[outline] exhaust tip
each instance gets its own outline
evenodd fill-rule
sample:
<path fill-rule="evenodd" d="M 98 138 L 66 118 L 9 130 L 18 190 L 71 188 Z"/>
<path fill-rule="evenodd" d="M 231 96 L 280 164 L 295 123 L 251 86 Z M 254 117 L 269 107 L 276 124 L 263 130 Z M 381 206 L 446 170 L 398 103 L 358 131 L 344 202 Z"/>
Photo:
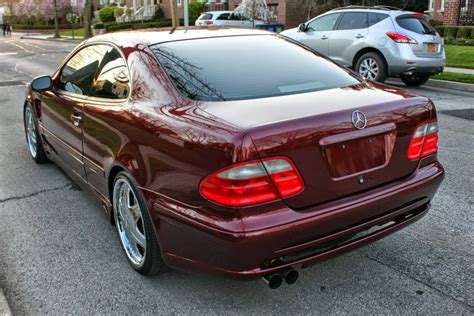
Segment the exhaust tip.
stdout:
<path fill-rule="evenodd" d="M 268 285 L 270 289 L 278 289 L 281 285 L 283 281 L 283 279 L 281 275 L 279 274 L 271 274 L 263 276 L 263 279 Z"/>
<path fill-rule="evenodd" d="M 298 271 L 297 271 L 294 269 L 290 269 L 284 273 L 284 277 L 285 281 L 288 285 L 294 284 L 298 279 L 299 275 Z"/>

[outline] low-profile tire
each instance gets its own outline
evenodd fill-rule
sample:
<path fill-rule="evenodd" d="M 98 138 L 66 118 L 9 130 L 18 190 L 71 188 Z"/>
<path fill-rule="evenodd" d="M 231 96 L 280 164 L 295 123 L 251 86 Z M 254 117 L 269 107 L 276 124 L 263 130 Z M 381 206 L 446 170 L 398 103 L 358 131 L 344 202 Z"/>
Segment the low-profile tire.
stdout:
<path fill-rule="evenodd" d="M 115 224 L 119 239 L 128 261 L 135 270 L 144 275 L 153 275 L 162 271 L 166 267 L 161 256 L 161 251 L 155 233 L 151 219 L 142 195 L 127 173 L 122 171 L 118 173 L 114 181 L 113 192 L 113 208 Z"/>
<path fill-rule="evenodd" d="M 423 85 L 428 81 L 430 76 L 428 75 L 415 75 L 417 74 L 410 76 L 402 76 L 401 79 L 407 86 L 414 87 L 418 87 Z"/>
<path fill-rule="evenodd" d="M 33 109 L 29 103 L 27 103 L 24 108 L 24 117 L 23 115 L 24 122 L 25 134 L 28 147 L 31 156 L 35 162 L 40 164 L 45 163 L 49 161 L 44 150 L 41 136 L 38 130 L 38 128 L 35 113 Z"/>
<path fill-rule="evenodd" d="M 358 60 L 355 68 L 356 72 L 368 80 L 371 80 L 383 83 L 387 77 L 387 67 L 384 60 L 383 56 L 378 53 L 374 52 L 368 52 L 370 53 L 363 54 Z"/>

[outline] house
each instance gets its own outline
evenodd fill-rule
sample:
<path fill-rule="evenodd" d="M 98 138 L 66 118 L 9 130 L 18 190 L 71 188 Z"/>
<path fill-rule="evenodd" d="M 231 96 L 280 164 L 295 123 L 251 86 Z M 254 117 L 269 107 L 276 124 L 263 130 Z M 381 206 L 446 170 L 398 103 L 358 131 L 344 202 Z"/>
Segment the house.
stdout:
<path fill-rule="evenodd" d="M 431 19 L 441 22 L 445 25 L 457 25 L 474 24 L 474 0 L 429 0 L 429 12 Z"/>

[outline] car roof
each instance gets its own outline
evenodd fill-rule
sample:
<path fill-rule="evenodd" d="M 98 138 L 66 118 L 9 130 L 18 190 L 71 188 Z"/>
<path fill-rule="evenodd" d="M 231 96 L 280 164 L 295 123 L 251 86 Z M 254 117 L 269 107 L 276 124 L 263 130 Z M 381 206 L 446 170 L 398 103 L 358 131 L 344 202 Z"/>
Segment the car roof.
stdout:
<path fill-rule="evenodd" d="M 128 31 L 112 33 L 96 36 L 84 41 L 85 44 L 104 42 L 110 42 L 123 47 L 137 46 L 138 44 L 147 45 L 147 46 L 166 42 L 199 39 L 221 37 L 259 35 L 274 35 L 275 33 L 263 30 L 254 29 L 219 27 L 206 29 L 200 28 L 191 28 L 187 30 L 181 29 L 177 29 L 172 33 L 172 29 L 166 30 L 149 29 L 137 31 Z"/>
<path fill-rule="evenodd" d="M 231 13 L 234 11 L 208 11 L 206 12 L 201 13 L 204 14 L 220 14 L 227 13 Z"/>

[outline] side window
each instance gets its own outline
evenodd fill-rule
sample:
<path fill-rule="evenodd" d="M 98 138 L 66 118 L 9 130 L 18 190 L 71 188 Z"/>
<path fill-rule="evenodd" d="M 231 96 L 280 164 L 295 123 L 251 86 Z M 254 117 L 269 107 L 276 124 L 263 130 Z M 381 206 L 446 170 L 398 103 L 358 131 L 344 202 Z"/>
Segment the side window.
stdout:
<path fill-rule="evenodd" d="M 126 64 L 122 57 L 116 49 L 112 47 L 109 47 L 99 67 L 99 72 L 92 85 L 92 96 L 111 99 L 123 99 L 127 97 L 129 93 L 129 76 Z"/>
<path fill-rule="evenodd" d="M 227 13 L 223 13 L 225 14 L 221 14 L 217 19 L 218 20 L 229 20 L 229 15 L 231 14 Z"/>
<path fill-rule="evenodd" d="M 350 13 L 345 13 L 341 19 L 340 24 L 339 22 L 338 30 L 364 29 L 368 27 L 367 14 L 368 13 L 362 12 L 348 12 Z"/>
<path fill-rule="evenodd" d="M 387 14 L 377 13 L 370 12 L 368 17 L 369 21 L 369 27 L 372 26 L 385 19 L 389 17 L 388 16 Z"/>
<path fill-rule="evenodd" d="M 308 24 L 307 29 L 309 31 L 326 31 L 333 30 L 340 15 L 340 13 L 335 13 L 337 14 L 332 14 L 326 15 L 315 20 L 314 20 Z"/>
<path fill-rule="evenodd" d="M 76 53 L 66 64 L 62 69 L 59 78 L 57 88 L 62 90 L 81 95 L 91 95 L 92 84 L 101 61 L 108 48 L 106 45 L 93 45 L 85 48 Z"/>

